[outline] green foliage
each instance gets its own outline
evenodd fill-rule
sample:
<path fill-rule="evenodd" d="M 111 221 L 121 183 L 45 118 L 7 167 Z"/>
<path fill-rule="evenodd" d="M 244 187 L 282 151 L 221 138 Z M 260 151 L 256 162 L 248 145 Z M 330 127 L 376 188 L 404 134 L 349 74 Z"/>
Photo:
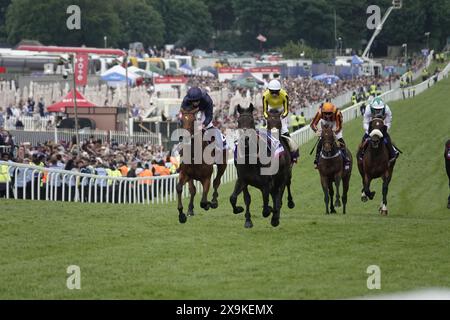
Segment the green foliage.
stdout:
<path fill-rule="evenodd" d="M 120 46 L 126 48 L 131 42 L 141 42 L 148 46 L 160 46 L 164 44 L 164 38 L 165 26 L 162 18 L 159 12 L 149 3 L 143 0 L 116 0 L 115 10 L 118 14 L 121 22 L 120 27 L 120 38 L 119 42 Z"/>
<path fill-rule="evenodd" d="M 88 45 L 103 46 L 103 36 L 107 35 L 109 44 L 125 47 L 130 42 L 139 41 L 147 45 L 176 44 L 190 48 L 199 47 L 206 49 L 214 45 L 216 49 L 225 48 L 232 51 L 243 50 L 257 50 L 261 44 L 255 38 L 261 33 L 269 39 L 264 45 L 265 49 L 281 47 L 290 41 L 297 42 L 302 40 L 311 47 L 331 49 L 337 47 L 336 38 L 343 37 L 343 47 L 361 51 L 373 33 L 365 27 L 368 16 L 366 12 L 368 6 L 374 4 L 380 6 L 382 16 L 391 4 L 392 0 L 381 0 L 374 2 L 367 0 L 287 0 L 283 1 L 261 0 L 122 0 L 101 1 L 79 0 L 49 0 L 43 1 L 21 0 L 0 0 L 0 41 L 7 39 L 12 46 L 23 39 L 35 39 L 47 44 L 70 45 Z M 446 0 L 412 0 L 404 1 L 403 9 L 393 11 L 382 31 L 373 44 L 374 52 L 389 45 L 400 45 L 406 42 L 409 48 L 416 50 L 424 48 L 426 41 L 425 32 L 430 32 L 430 44 L 432 48 L 439 50 L 444 46 L 450 30 L 450 1 Z M 69 31 L 65 26 L 67 18 L 66 9 L 71 3 L 81 6 L 83 28 L 79 31 Z M 336 12 L 336 35 L 334 14 Z M 213 36 L 217 37 L 213 45 Z"/>
<path fill-rule="evenodd" d="M 284 58 L 289 59 L 298 59 L 303 58 L 307 59 L 320 60 L 324 58 L 325 56 L 320 50 L 312 48 L 300 42 L 294 43 L 293 41 L 289 41 L 287 44 L 278 50 L 282 52 Z"/>
<path fill-rule="evenodd" d="M 166 43 L 175 44 L 191 48 L 198 47 L 208 47 L 211 42 L 213 32 L 211 18 L 208 8 L 203 1 L 197 0 L 166 0 L 161 2 L 159 8 L 164 20 L 166 27 L 166 32 L 165 39 Z"/>
<path fill-rule="evenodd" d="M 47 44 L 72 45 L 103 46 L 103 38 L 106 34 L 111 45 L 117 45 L 117 41 L 119 37 L 119 29 L 120 21 L 109 2 L 101 1 L 77 0 L 49 0 L 45 1 L 23 0 L 14 0 L 7 10 L 6 28 L 9 43 L 14 44 L 18 43 L 21 39 L 35 39 Z M 68 30 L 66 23 L 69 16 L 66 12 L 67 8 L 72 4 L 80 6 L 81 10 L 81 30 Z"/>
<path fill-rule="evenodd" d="M 0 42 L 6 42 L 7 35 L 5 25 L 6 11 L 8 7 L 11 2 L 11 0 L 0 0 Z"/>

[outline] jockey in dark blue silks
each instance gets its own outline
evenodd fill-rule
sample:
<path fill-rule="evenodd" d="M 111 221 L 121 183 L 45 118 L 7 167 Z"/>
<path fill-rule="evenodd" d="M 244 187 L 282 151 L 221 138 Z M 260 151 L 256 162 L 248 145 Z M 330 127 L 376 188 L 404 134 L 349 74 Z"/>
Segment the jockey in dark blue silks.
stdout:
<path fill-rule="evenodd" d="M 213 118 L 213 102 L 211 98 L 208 93 L 204 91 L 197 87 L 193 87 L 188 90 L 186 97 L 183 100 L 181 108 L 185 109 L 186 108 L 194 108 L 194 109 L 198 107 L 202 113 L 201 117 L 203 125 L 205 129 L 213 128 L 212 122 Z"/>
<path fill-rule="evenodd" d="M 214 136 L 217 142 L 217 146 L 222 150 L 226 148 L 226 142 L 225 137 L 221 134 L 220 130 L 214 127 L 212 122 L 213 118 L 213 111 L 214 105 L 213 101 L 207 92 L 197 87 L 193 87 L 188 90 L 187 94 L 183 100 L 181 107 L 183 109 L 192 109 L 199 108 L 200 113 L 197 118 L 198 120 L 202 121 L 202 125 L 204 130 L 214 130 Z"/>

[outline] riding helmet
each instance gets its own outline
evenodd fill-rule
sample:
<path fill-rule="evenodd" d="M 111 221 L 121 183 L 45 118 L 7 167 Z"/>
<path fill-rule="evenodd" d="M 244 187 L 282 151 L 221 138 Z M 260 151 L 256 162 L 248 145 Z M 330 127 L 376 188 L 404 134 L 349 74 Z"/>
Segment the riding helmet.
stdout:
<path fill-rule="evenodd" d="M 280 91 L 281 89 L 281 84 L 278 80 L 274 79 L 275 80 L 271 80 L 268 85 L 268 89 L 271 91 Z"/>
<path fill-rule="evenodd" d="M 189 101 L 197 101 L 202 99 L 203 95 L 203 93 L 201 89 L 197 87 L 193 87 L 189 89 L 187 93 L 187 97 Z"/>

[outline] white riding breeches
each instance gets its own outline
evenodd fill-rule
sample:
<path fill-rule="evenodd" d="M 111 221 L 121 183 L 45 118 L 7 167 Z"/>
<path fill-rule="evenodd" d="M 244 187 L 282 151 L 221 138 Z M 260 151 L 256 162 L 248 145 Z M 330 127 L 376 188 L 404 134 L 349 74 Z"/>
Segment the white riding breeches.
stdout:
<path fill-rule="evenodd" d="M 322 125 L 331 127 L 333 131 L 336 130 L 336 122 L 332 121 L 327 121 L 323 119 L 321 119 L 318 124 L 317 127 L 320 132 Z M 336 135 L 336 139 L 342 139 L 343 137 L 343 131 L 342 128 L 340 132 L 335 134 Z"/>
<path fill-rule="evenodd" d="M 207 130 L 209 129 L 214 130 L 214 136 L 217 142 L 218 141 L 222 140 L 222 145 L 220 149 L 227 149 L 226 138 L 220 131 L 220 130 L 214 127 L 212 121 L 205 126 L 204 125 L 204 129 Z M 202 130 L 203 128 L 203 123 L 205 120 L 205 116 L 204 112 L 200 111 L 201 114 L 202 115 L 197 118 L 197 121 L 200 121 L 200 127 L 197 129 Z M 217 145 L 220 146 L 220 144 Z"/>

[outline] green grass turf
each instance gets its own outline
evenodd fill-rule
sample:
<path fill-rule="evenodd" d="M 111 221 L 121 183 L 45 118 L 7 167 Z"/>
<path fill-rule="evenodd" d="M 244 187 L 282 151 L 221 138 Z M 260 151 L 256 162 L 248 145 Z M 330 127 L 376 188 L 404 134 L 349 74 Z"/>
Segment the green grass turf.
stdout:
<path fill-rule="evenodd" d="M 313 170 L 312 157 L 308 155 L 314 142 L 301 147 L 302 157 L 294 172 L 294 193 L 297 206 L 294 210 L 283 209 L 279 228 L 271 228 L 269 219 L 262 218 L 260 193 L 254 190 L 252 208 L 254 229 L 244 229 L 244 215 L 233 215 L 228 201 L 233 185 L 229 183 L 220 189 L 219 210 L 205 212 L 199 208 L 199 196 L 196 200 L 196 216 L 189 218 L 185 225 L 179 225 L 176 204 L 147 206 L 135 205 L 90 205 L 0 200 L 0 299 L 308 299 L 347 298 L 428 287 L 450 287 L 450 210 L 446 209 L 448 186 L 443 157 L 444 142 L 449 138 L 450 116 L 450 78 L 413 99 L 391 103 L 393 118 L 392 137 L 404 153 L 397 162 L 389 192 L 389 216 L 383 217 L 376 212 L 380 201 L 381 183 L 374 183 L 373 188 L 377 193 L 375 200 L 364 204 L 360 201 L 361 181 L 356 167 L 352 176 L 347 215 L 325 215 L 322 193 L 317 172 Z M 354 153 L 363 133 L 360 118 L 344 125 L 344 137 Z M 81 269 L 81 290 L 67 290 L 66 285 L 68 265 L 78 265 Z M 381 290 L 367 290 L 368 265 L 378 265 L 381 269 Z"/>

